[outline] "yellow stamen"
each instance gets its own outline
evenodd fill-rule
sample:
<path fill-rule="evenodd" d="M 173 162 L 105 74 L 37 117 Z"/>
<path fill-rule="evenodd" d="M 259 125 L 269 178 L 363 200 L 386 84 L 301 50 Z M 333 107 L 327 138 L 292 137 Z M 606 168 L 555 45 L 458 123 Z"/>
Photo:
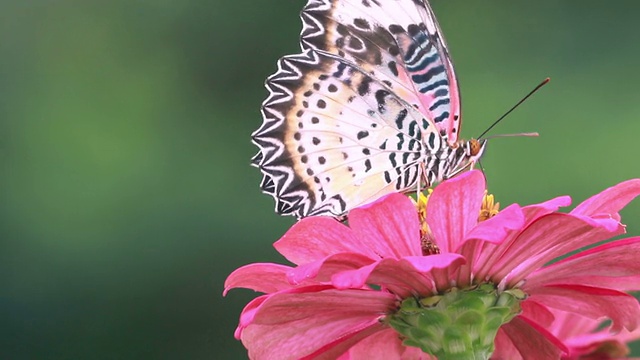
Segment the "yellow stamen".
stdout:
<path fill-rule="evenodd" d="M 427 196 L 421 192 L 418 196 L 418 198 L 416 202 L 416 206 L 418 211 L 419 218 L 421 226 L 421 235 L 423 236 L 429 233 L 429 229 L 426 220 L 426 209 L 429 197 L 433 191 L 432 189 L 427 189 Z"/>
<path fill-rule="evenodd" d="M 498 214 L 499 210 L 500 204 L 499 202 L 495 202 L 494 195 L 492 194 L 488 194 L 486 190 L 483 198 L 479 216 L 478 219 L 479 222 L 484 221 Z"/>
<path fill-rule="evenodd" d="M 432 189 L 427 189 L 427 195 L 420 193 L 416 202 L 415 203 L 418 213 L 421 226 L 420 228 L 421 242 L 422 253 L 426 256 L 430 255 L 439 254 L 440 250 L 436 244 L 431 233 L 428 225 L 426 221 L 426 209 L 429 197 L 433 191 Z"/>

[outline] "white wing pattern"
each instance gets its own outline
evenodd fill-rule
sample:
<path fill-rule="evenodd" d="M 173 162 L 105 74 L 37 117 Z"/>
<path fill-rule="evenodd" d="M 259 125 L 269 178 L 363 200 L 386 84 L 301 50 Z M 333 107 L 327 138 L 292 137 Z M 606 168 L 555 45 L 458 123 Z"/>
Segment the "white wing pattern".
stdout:
<path fill-rule="evenodd" d="M 253 141 L 261 149 L 252 161 L 263 173 L 262 190 L 275 198 L 277 213 L 301 217 L 316 215 L 342 216 L 351 209 L 373 201 L 388 193 L 415 190 L 418 185 L 430 186 L 473 165 L 484 149 L 485 142 L 457 140 L 461 119 L 458 87 L 446 46 L 433 12 L 425 0 L 310 0 L 302 11 L 301 54 L 283 56 L 278 62 L 278 71 L 268 78 L 266 84 L 269 94 L 262 107 L 264 122 L 253 134 Z"/>

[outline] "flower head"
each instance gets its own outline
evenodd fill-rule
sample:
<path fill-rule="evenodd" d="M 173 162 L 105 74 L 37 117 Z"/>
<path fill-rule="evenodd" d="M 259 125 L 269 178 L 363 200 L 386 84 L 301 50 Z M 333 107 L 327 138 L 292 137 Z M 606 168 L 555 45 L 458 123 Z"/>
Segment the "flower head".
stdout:
<path fill-rule="evenodd" d="M 568 214 L 555 212 L 570 203 L 569 197 L 561 197 L 539 204 L 521 207 L 515 203 L 498 212 L 492 198 L 486 196 L 484 178 L 480 172 L 471 171 L 436 186 L 426 205 L 426 229 L 413 203 L 404 195 L 392 194 L 372 204 L 351 211 L 347 226 L 327 217 L 305 218 L 293 226 L 274 246 L 297 267 L 272 264 L 254 264 L 238 269 L 227 278 L 226 288 L 243 287 L 266 293 L 252 302 L 244 309 L 236 335 L 248 349 L 251 358 L 306 358 L 343 356 L 347 358 L 430 358 L 423 352 L 443 356 L 456 355 L 463 358 L 468 351 L 477 356 L 515 359 L 533 355 L 537 358 L 557 358 L 570 351 L 560 336 L 549 331 L 559 310 L 590 319 L 609 318 L 612 331 L 636 329 L 640 315 L 639 303 L 624 291 L 640 289 L 640 264 L 634 260 L 640 246 L 640 238 L 632 238 L 603 245 L 546 266 L 551 261 L 567 253 L 623 233 L 618 211 L 640 193 L 640 179 L 624 182 L 589 199 Z M 431 244 L 436 251 L 425 251 L 425 244 Z"/>

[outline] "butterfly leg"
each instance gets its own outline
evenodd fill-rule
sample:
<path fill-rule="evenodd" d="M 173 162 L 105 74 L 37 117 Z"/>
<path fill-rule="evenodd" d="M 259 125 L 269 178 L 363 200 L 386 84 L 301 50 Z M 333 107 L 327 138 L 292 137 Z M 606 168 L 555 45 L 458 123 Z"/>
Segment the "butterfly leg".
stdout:
<path fill-rule="evenodd" d="M 425 188 L 427 188 L 430 186 L 429 178 L 428 180 L 426 166 L 424 162 L 419 162 L 418 167 L 417 186 L 416 184 L 417 190 L 417 197 L 418 199 L 422 189 L 421 187 L 424 182 Z"/>
<path fill-rule="evenodd" d="M 417 172 L 418 170 L 416 189 L 416 201 L 418 201 L 420 197 L 419 195 L 420 195 L 421 188 L 422 176 L 424 169 L 424 167 L 422 163 L 420 163 L 419 162 Z"/>

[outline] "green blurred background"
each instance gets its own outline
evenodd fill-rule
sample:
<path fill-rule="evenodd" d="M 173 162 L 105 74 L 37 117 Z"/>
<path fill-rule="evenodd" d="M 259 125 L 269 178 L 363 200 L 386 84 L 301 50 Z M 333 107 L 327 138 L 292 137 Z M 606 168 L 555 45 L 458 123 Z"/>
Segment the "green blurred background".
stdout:
<path fill-rule="evenodd" d="M 14 359 L 143 359 L 243 359 L 247 353 L 232 336 L 242 306 L 256 295 L 237 289 L 222 299 L 224 278 L 237 267 L 252 262 L 282 261 L 271 245 L 294 221 L 274 214 L 272 199 L 259 191 L 260 172 L 248 164 L 256 149 L 250 142 L 250 134 L 261 122 L 259 107 L 266 94 L 262 82 L 275 68 L 277 57 L 298 51 L 299 11 L 305 2 L 289 0 L 179 1 L 155 0 L 101 1 L 24 0 L 0 2 L 0 277 L 0 357 Z M 547 75 L 553 80 L 492 133 L 539 131 L 540 138 L 493 139 L 483 160 L 490 188 L 503 204 L 539 202 L 560 194 L 572 194 L 575 203 L 617 182 L 640 175 L 638 136 L 640 132 L 639 2 L 627 1 L 432 1 L 452 51 L 464 98 L 464 137 L 476 136 Z M 640 234 L 640 199 L 622 212 L 630 234 Z"/>

